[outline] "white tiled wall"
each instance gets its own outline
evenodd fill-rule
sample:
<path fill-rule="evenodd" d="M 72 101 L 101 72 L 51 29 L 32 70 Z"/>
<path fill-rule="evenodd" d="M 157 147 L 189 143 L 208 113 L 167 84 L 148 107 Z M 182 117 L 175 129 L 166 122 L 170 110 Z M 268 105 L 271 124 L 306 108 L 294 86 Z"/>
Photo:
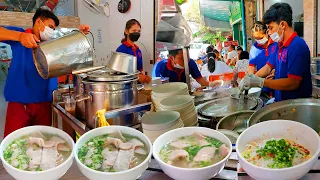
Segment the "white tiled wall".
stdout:
<path fill-rule="evenodd" d="M 153 6 L 154 0 L 131 0 L 132 5 L 128 13 L 122 14 L 117 10 L 117 6 L 120 1 L 113 0 L 109 0 L 110 16 L 108 17 L 103 14 L 95 14 L 85 7 L 82 2 L 78 2 L 78 14 L 82 23 L 87 24 L 91 26 L 91 30 L 95 37 L 95 47 L 96 53 L 95 64 L 97 65 L 106 64 L 112 51 L 115 51 L 121 43 L 126 22 L 131 19 L 136 19 L 141 22 L 142 28 L 141 36 L 137 44 L 141 50 L 143 55 L 144 67 L 145 70 L 151 73 L 151 69 L 150 60 L 153 59 Z"/>

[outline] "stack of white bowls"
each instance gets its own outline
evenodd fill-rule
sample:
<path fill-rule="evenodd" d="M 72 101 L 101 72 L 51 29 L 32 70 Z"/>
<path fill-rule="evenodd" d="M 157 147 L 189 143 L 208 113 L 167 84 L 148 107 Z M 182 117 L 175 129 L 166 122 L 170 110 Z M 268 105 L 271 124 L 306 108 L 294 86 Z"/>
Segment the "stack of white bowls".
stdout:
<path fill-rule="evenodd" d="M 197 113 L 194 103 L 194 97 L 189 95 L 175 95 L 177 96 L 168 97 L 160 101 L 160 110 L 163 111 L 176 111 L 180 113 L 180 118 L 181 118 L 183 122 L 185 127 L 192 126 L 198 126 L 198 122 Z"/>
<path fill-rule="evenodd" d="M 159 111 L 160 109 L 160 101 L 168 97 L 172 97 L 178 95 L 189 95 L 188 88 L 187 84 L 179 82 L 172 82 L 174 83 L 159 84 L 161 85 L 153 86 L 152 89 L 152 95 L 151 97 L 156 111 Z"/>
<path fill-rule="evenodd" d="M 171 130 L 183 127 L 184 125 L 180 117 L 180 113 L 175 111 L 161 111 L 157 112 L 151 112 L 147 114 L 145 114 L 142 118 L 142 125 L 143 133 L 149 138 L 152 143 L 161 135 Z"/>

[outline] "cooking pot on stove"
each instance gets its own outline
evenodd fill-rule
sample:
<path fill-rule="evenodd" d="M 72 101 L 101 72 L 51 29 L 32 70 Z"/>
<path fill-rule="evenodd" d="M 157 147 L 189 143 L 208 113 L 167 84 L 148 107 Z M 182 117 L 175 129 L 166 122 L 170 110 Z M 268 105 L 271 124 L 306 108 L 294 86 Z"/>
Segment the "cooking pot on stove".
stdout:
<path fill-rule="evenodd" d="M 96 125 L 95 116 L 97 111 L 102 109 L 106 109 L 108 111 L 131 106 L 136 105 L 138 101 L 137 98 L 138 97 L 137 84 L 138 76 L 139 72 L 130 75 L 121 73 L 108 69 L 103 69 L 95 71 L 86 73 L 85 77 L 79 77 L 79 74 L 75 86 L 75 94 L 79 94 L 79 97 L 83 97 L 83 101 L 79 103 L 77 103 L 77 107 L 84 106 L 84 107 L 79 115 L 83 115 L 88 127 L 93 128 L 97 127 Z M 108 120 L 109 124 L 116 125 L 132 126 L 138 124 L 138 117 L 137 113 L 134 113 L 122 116 Z M 84 104 L 80 104 L 83 102 Z"/>

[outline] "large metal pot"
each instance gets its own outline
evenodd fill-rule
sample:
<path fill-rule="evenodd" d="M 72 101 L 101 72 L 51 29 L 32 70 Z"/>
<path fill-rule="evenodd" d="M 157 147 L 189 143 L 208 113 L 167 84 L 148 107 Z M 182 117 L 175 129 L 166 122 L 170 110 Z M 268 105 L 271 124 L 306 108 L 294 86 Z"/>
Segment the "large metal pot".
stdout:
<path fill-rule="evenodd" d="M 84 96 L 84 91 L 82 79 L 86 77 L 86 75 L 84 74 L 76 74 L 78 75 L 73 75 L 73 79 L 74 95 L 76 98 L 77 99 L 82 99 Z M 76 104 L 76 118 L 83 119 L 85 119 L 85 102 L 83 101 L 78 101 Z"/>
<path fill-rule="evenodd" d="M 93 66 L 93 53 L 94 49 L 90 42 L 84 34 L 78 31 L 73 32 L 60 38 L 48 41 L 42 42 L 39 45 L 39 47 L 33 50 L 33 57 L 35 65 L 41 77 L 46 79 L 48 78 L 61 76 L 62 75 L 71 74 L 73 70 L 85 69 Z"/>
<path fill-rule="evenodd" d="M 96 123 L 94 118 L 97 111 L 105 108 L 107 111 L 131 106 L 137 104 L 137 79 L 133 79 L 131 80 L 115 82 L 101 82 L 83 81 L 84 87 L 84 94 L 91 96 L 91 100 L 85 100 L 85 117 L 87 124 L 90 128 L 96 128 Z M 138 124 L 137 112 L 133 114 L 131 114 L 115 118 L 108 122 L 113 125 L 121 125 L 130 126 Z"/>
<path fill-rule="evenodd" d="M 252 115 L 249 120 L 248 127 L 260 122 L 271 120 L 278 120 L 278 119 L 298 121 L 309 126 L 318 132 L 320 131 L 320 100 L 312 99 L 296 99 L 292 100 L 287 100 L 275 103 L 264 107 L 259 110 Z"/>
<path fill-rule="evenodd" d="M 102 109 L 106 109 L 108 111 L 131 106 L 137 104 L 138 100 L 137 82 L 138 78 L 138 72 L 130 75 L 121 73 L 106 68 L 104 69 L 86 73 L 85 78 L 77 76 L 76 80 L 74 82 L 75 89 L 75 93 L 80 94 L 85 98 L 89 96 L 91 98 L 84 101 L 84 110 L 80 113 L 84 113 L 84 118 L 90 128 L 95 128 L 96 126 L 95 116 L 97 111 Z M 119 125 L 130 126 L 138 124 L 138 117 L 137 113 L 122 116 L 108 120 L 110 124 L 115 125 Z M 81 105 L 79 102 L 76 106 Z"/>

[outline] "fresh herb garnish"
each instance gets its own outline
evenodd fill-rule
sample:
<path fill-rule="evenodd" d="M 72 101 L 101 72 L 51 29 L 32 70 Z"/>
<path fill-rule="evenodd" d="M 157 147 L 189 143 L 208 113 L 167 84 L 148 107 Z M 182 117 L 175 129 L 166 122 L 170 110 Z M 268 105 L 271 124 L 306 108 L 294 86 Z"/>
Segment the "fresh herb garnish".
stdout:
<path fill-rule="evenodd" d="M 278 140 L 271 140 L 267 141 L 265 146 L 262 148 L 256 151 L 262 158 L 267 159 L 273 158 L 274 162 L 273 163 L 268 165 L 268 167 L 273 168 L 281 168 L 292 167 L 293 165 L 293 160 L 294 156 L 297 151 L 297 148 L 292 147 L 286 140 L 282 139 Z"/>

